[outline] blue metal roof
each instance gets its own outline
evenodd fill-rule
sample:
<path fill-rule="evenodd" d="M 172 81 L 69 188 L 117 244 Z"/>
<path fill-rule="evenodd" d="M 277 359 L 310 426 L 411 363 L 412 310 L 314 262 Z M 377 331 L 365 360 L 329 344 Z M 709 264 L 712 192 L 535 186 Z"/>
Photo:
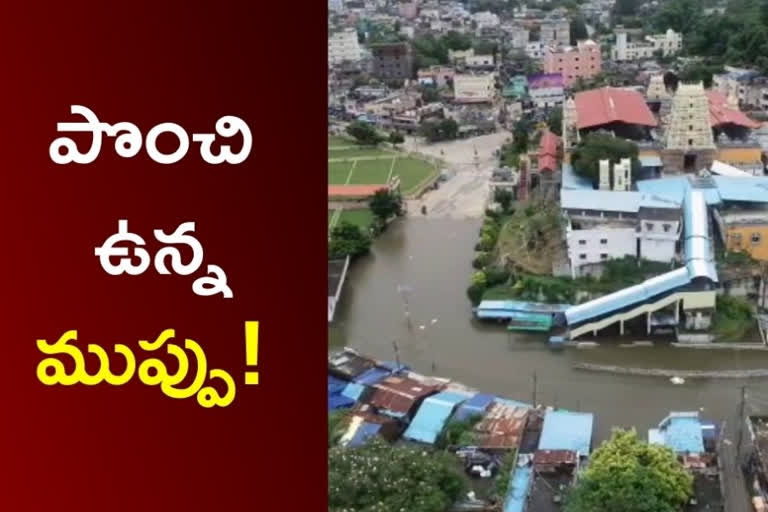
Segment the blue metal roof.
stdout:
<path fill-rule="evenodd" d="M 630 191 L 588 190 L 561 190 L 561 206 L 563 209 L 582 210 L 595 210 L 634 213 L 639 210 L 641 196 L 640 192 Z"/>
<path fill-rule="evenodd" d="M 328 394 L 328 410 L 333 410 L 350 407 L 357 401 L 345 396 L 340 394 Z"/>
<path fill-rule="evenodd" d="M 358 427 L 352 437 L 345 446 L 350 447 L 362 446 L 366 441 L 377 434 L 381 428 L 381 425 L 373 423 L 363 422 Z"/>
<path fill-rule="evenodd" d="M 357 383 L 365 385 L 371 386 L 383 380 L 392 374 L 388 369 L 374 367 L 367 370 L 358 376 L 354 379 Z"/>
<path fill-rule="evenodd" d="M 524 301 L 504 300 L 482 300 L 477 309 L 479 313 L 482 310 L 503 310 L 520 312 L 543 313 L 550 313 L 563 312 L 571 306 L 567 304 L 550 304 Z"/>
<path fill-rule="evenodd" d="M 590 453 L 593 423 L 593 413 L 584 413 L 548 410 L 545 416 L 539 443 L 539 450 L 570 450 L 584 456 Z"/>
<path fill-rule="evenodd" d="M 669 416 L 663 419 L 660 423 L 658 429 L 653 429 L 649 430 L 649 441 L 666 446 L 670 448 L 677 453 L 686 453 L 697 454 L 704 453 L 704 448 L 702 426 L 697 412 L 672 412 Z"/>
<path fill-rule="evenodd" d="M 525 510 L 531 482 L 533 469 L 530 465 L 522 467 L 514 467 L 512 470 L 513 472 L 504 505 L 503 512 L 522 512 Z"/>
<path fill-rule="evenodd" d="M 341 395 L 351 399 L 357 402 L 364 391 L 365 391 L 366 387 L 360 384 L 356 383 L 350 383 L 342 390 Z"/>
<path fill-rule="evenodd" d="M 379 361 L 377 364 L 378 366 L 389 370 L 393 373 L 397 373 L 410 370 L 409 366 L 393 361 Z"/>
<path fill-rule="evenodd" d="M 495 398 L 493 395 L 485 393 L 477 393 L 460 405 L 453 416 L 453 420 L 458 421 L 466 421 L 471 417 L 477 415 L 482 415 L 487 409 L 489 405 L 493 402 Z"/>
<path fill-rule="evenodd" d="M 575 173 L 571 164 L 563 162 L 561 168 L 561 175 L 562 189 L 569 189 L 576 190 L 580 189 L 591 190 L 593 189 L 592 183 L 589 179 Z"/>
<path fill-rule="evenodd" d="M 341 392 L 348 383 L 347 381 L 340 379 L 330 375 L 328 375 L 328 394 L 336 394 Z"/>
<path fill-rule="evenodd" d="M 402 437 L 412 440 L 431 444 L 435 442 L 445 423 L 452 413 L 455 407 L 466 400 L 472 395 L 451 391 L 443 391 L 425 399 Z"/>
<path fill-rule="evenodd" d="M 768 178 L 760 177 L 738 177 L 714 176 L 713 179 L 717 185 L 717 189 L 722 200 L 729 201 L 759 202 L 764 203 L 768 202 Z"/>

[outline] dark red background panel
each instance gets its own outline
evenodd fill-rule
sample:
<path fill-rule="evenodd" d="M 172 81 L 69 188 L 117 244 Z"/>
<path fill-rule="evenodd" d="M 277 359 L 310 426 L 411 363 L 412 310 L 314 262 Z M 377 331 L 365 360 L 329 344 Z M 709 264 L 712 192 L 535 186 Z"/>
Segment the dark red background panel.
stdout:
<path fill-rule="evenodd" d="M 324 510 L 326 491 L 324 373 L 326 338 L 323 290 L 325 278 L 325 38 L 322 3 L 236 2 L 65 2 L 45 6 L 26 2 L 4 7 L 0 17 L 2 116 L 0 203 L 3 349 L 0 355 L 4 401 L 0 418 L 0 510 L 276 510 Z M 124 343 L 135 348 L 138 339 L 153 339 L 165 328 L 176 328 L 178 338 L 191 337 L 203 346 L 211 366 L 228 370 L 238 383 L 236 400 L 230 407 L 205 410 L 194 399 L 174 400 L 136 380 L 124 386 L 45 387 L 36 380 L 35 369 L 42 356 L 35 347 L 37 337 L 53 341 L 67 329 L 79 330 L 79 345 Z M 253 131 L 254 149 L 242 166 L 204 164 L 194 145 L 183 161 L 170 167 L 154 163 L 143 153 L 132 159 L 120 159 L 107 139 L 95 164 L 58 166 L 48 159 L 48 146 L 57 135 L 56 122 L 73 120 L 68 108 L 75 103 L 89 107 L 105 122 L 132 121 L 145 133 L 154 125 L 171 120 L 191 132 L 212 132 L 216 120 L 225 113 L 243 118 Z M 92 251 L 116 230 L 120 218 L 129 219 L 129 230 L 151 240 L 151 229 L 174 230 L 182 221 L 196 221 L 196 235 L 205 248 L 205 261 L 223 267 L 235 298 L 198 297 L 191 291 L 192 277 L 159 276 L 151 270 L 139 277 L 107 275 Z M 244 321 L 260 320 L 259 386 L 245 386 Z"/>

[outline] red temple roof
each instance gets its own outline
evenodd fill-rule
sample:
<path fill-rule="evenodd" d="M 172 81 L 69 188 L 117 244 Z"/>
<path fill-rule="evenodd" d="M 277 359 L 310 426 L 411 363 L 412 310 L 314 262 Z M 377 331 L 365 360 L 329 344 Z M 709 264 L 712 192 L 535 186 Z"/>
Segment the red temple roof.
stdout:
<path fill-rule="evenodd" d="M 719 92 L 709 90 L 707 94 L 709 100 L 710 118 L 712 126 L 717 126 L 723 124 L 733 124 L 752 129 L 760 128 L 761 124 L 751 119 L 738 109 L 734 109 L 727 106 L 727 100 L 726 96 Z"/>
<path fill-rule="evenodd" d="M 642 95 L 636 91 L 607 87 L 596 89 L 576 93 L 574 98 L 577 114 L 577 128 L 582 129 L 617 122 L 655 127 L 658 123 L 646 104 Z"/>
<path fill-rule="evenodd" d="M 539 162 L 538 167 L 540 171 L 546 170 L 553 171 L 557 169 L 557 153 L 560 142 L 560 137 L 559 137 L 547 128 L 545 128 L 540 139 L 539 152 Z"/>

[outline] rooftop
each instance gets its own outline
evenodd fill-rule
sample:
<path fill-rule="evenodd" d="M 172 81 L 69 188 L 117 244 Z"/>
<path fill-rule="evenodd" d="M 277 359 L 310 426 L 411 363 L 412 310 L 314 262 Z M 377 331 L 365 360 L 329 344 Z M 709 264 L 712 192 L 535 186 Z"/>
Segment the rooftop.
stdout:
<path fill-rule="evenodd" d="M 649 443 L 662 445 L 670 448 L 677 453 L 682 454 L 700 454 L 704 453 L 704 446 L 702 430 L 702 426 L 697 412 L 672 412 L 660 422 L 658 428 L 653 429 L 649 429 L 648 434 Z"/>
<path fill-rule="evenodd" d="M 655 127 L 658 123 L 649 109 L 642 94 L 634 91 L 609 87 L 590 90 L 576 93 L 574 97 L 577 114 L 577 129 L 583 129 L 618 122 Z"/>
<path fill-rule="evenodd" d="M 438 392 L 443 386 L 439 384 L 429 384 L 408 376 L 391 376 L 374 385 L 368 403 L 379 409 L 390 412 L 398 416 L 403 416 L 409 413 L 414 405 L 421 399 Z"/>
<path fill-rule="evenodd" d="M 586 456 L 590 453 L 593 424 L 593 414 L 587 413 L 572 412 L 560 410 L 548 410 L 545 415 L 543 427 L 539 443 L 539 450 L 569 450 L 577 452 L 580 456 Z"/>
<path fill-rule="evenodd" d="M 556 87 L 563 87 L 564 83 L 562 74 L 558 73 L 552 73 L 548 74 L 539 74 L 533 75 L 528 78 L 528 85 L 529 89 L 551 88 Z"/>
<path fill-rule="evenodd" d="M 709 100 L 710 118 L 712 126 L 717 126 L 723 124 L 733 124 L 747 128 L 756 129 L 760 127 L 760 123 L 752 120 L 743 113 L 737 108 L 732 108 L 727 105 L 727 97 L 718 91 L 710 90 L 706 93 Z"/>
<path fill-rule="evenodd" d="M 442 391 L 425 399 L 402 437 L 412 440 L 430 444 L 434 443 L 442 430 L 445 423 L 453 412 L 457 405 L 468 399 L 471 395 L 454 391 Z"/>
<path fill-rule="evenodd" d="M 528 409 L 509 406 L 497 402 L 492 405 L 484 417 L 474 428 L 476 434 L 478 446 L 489 449 L 510 449 L 519 447 L 526 424 Z"/>

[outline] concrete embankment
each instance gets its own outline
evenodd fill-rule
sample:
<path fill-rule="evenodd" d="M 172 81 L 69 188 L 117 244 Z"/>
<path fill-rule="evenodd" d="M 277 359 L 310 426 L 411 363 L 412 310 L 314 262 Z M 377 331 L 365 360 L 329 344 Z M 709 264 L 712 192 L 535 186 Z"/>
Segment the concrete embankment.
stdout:
<path fill-rule="evenodd" d="M 662 377 L 670 378 L 673 377 L 680 377 L 688 379 L 697 378 L 736 378 L 740 379 L 747 378 L 768 378 L 768 368 L 762 369 L 726 370 L 711 371 L 701 370 L 650 369 L 613 366 L 587 363 L 574 363 L 572 368 L 580 370 L 616 374 L 641 376 Z"/>

